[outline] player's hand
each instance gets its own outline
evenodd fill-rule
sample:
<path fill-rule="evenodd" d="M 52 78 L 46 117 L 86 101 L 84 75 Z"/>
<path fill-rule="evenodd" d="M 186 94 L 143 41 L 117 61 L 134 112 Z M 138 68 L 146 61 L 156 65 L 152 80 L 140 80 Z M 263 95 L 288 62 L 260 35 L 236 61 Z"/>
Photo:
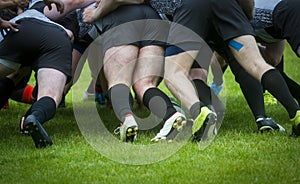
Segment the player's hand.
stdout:
<path fill-rule="evenodd" d="M 91 23 L 95 22 L 96 18 L 95 15 L 96 7 L 88 7 L 90 8 L 86 8 L 83 13 L 83 21 L 87 23 Z"/>
<path fill-rule="evenodd" d="M 27 7 L 29 3 L 30 0 L 18 0 L 14 1 L 16 5 L 17 6 L 23 9 Z"/>
<path fill-rule="evenodd" d="M 16 27 L 18 24 L 7 21 L 0 18 L 0 26 L 2 31 L 2 29 L 6 31 L 9 30 L 7 29 L 14 31 L 14 32 L 18 32 L 19 31 Z"/>
<path fill-rule="evenodd" d="M 63 13 L 64 9 L 64 5 L 62 1 L 60 0 L 44 0 L 44 2 L 47 6 L 49 9 L 50 10 L 52 9 L 52 5 L 50 4 L 54 3 L 56 6 L 58 12 Z"/>

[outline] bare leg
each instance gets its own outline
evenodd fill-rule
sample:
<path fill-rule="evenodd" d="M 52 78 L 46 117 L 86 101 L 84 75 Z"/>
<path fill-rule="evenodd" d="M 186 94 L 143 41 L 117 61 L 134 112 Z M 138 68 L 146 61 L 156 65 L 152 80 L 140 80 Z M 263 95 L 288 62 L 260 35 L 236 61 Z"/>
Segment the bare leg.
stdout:
<path fill-rule="evenodd" d="M 282 41 L 271 44 L 268 44 L 263 46 L 259 46 L 260 53 L 261 53 L 266 62 L 273 66 L 277 66 L 281 61 L 285 47 L 285 40 L 282 40 Z"/>
<path fill-rule="evenodd" d="M 157 87 L 163 76 L 164 64 L 164 52 L 163 48 L 156 46 L 148 46 L 141 49 L 140 48 L 139 59 L 136 68 L 134 72 L 134 80 L 133 78 L 134 83 L 133 85 L 137 96 L 142 102 L 142 98 L 147 89 L 155 87 Z"/>
<path fill-rule="evenodd" d="M 70 89 L 72 85 L 76 82 L 78 78 L 75 79 L 74 76 L 75 72 L 77 68 L 78 64 L 79 61 L 81 56 L 82 56 L 81 53 L 74 49 L 73 48 L 72 55 L 72 80 L 67 84 L 66 85 L 64 90 L 64 94 L 66 95 Z"/>
<path fill-rule="evenodd" d="M 127 45 L 125 46 L 121 46 L 113 47 L 107 50 L 104 57 L 104 71 L 106 78 L 108 82 L 108 87 L 109 89 L 115 85 L 118 84 L 124 84 L 129 87 L 132 85 L 132 76 L 135 66 L 138 55 L 139 49 L 138 47 L 131 45 Z"/>
<path fill-rule="evenodd" d="M 298 104 L 296 102 L 293 98 L 283 78 L 277 70 L 274 70 L 274 67 L 266 63 L 260 54 L 257 46 L 254 37 L 250 35 L 241 36 L 233 40 L 241 47 L 238 49 L 231 47 L 232 52 L 240 64 L 246 71 L 260 82 L 266 90 L 268 90 L 286 109 L 291 119 L 296 115 L 297 110 L 299 110 Z"/>
<path fill-rule="evenodd" d="M 180 100 L 185 107 L 189 109 L 190 109 L 192 105 L 199 101 L 197 94 L 193 85 L 189 79 L 188 77 L 190 69 L 194 60 L 195 56 L 197 55 L 197 51 L 188 51 L 190 52 L 185 52 L 175 55 L 166 57 L 165 68 L 165 83 L 168 88 L 175 97 Z"/>
<path fill-rule="evenodd" d="M 37 74 L 38 86 L 38 95 L 37 100 L 38 100 L 43 97 L 47 97 L 46 96 L 53 98 L 55 102 L 57 107 L 59 103 L 60 103 L 67 77 L 66 76 L 66 75 L 59 71 L 54 69 L 48 68 L 41 68 L 43 69 L 39 69 Z"/>
<path fill-rule="evenodd" d="M 199 68 L 193 68 L 190 70 L 189 77 L 190 75 L 190 80 L 199 79 L 205 82 L 206 84 L 207 80 L 207 71 L 205 69 Z"/>
<path fill-rule="evenodd" d="M 257 46 L 256 41 L 253 36 L 249 35 L 244 35 L 246 36 L 241 36 L 234 39 L 236 41 L 242 45 L 242 48 L 239 50 L 233 49 L 235 48 L 230 47 L 232 52 L 237 60 L 244 69 L 251 75 L 259 81 L 261 82 L 262 75 L 267 71 L 275 68 L 268 64 L 267 64 L 259 52 L 259 50 Z"/>
<path fill-rule="evenodd" d="M 131 100 L 133 102 L 133 98 L 130 92 L 130 88 L 132 84 L 133 73 L 138 56 L 139 48 L 135 46 L 131 45 L 124 45 L 110 48 L 105 52 L 104 61 L 104 72 L 108 82 L 108 95 L 112 105 L 114 111 L 117 116 L 122 123 L 123 124 L 119 127 L 120 139 L 123 141 L 134 141 L 137 135 L 138 127 L 136 122 L 133 116 Z"/>

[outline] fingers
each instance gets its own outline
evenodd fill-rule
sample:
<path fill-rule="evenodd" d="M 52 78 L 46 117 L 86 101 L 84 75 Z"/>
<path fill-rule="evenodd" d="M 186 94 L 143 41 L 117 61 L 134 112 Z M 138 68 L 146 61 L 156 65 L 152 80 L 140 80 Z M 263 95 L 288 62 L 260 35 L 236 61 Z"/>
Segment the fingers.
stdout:
<path fill-rule="evenodd" d="M 18 24 L 6 21 L 5 23 L 1 25 L 1 26 L 6 33 L 8 30 L 12 30 L 13 32 L 17 32 L 20 30 L 16 28 Z"/>
<path fill-rule="evenodd" d="M 16 28 L 17 24 L 13 23 L 12 23 L 10 24 L 9 24 L 8 28 L 12 30 L 13 32 L 17 32 L 20 30 Z"/>
<path fill-rule="evenodd" d="M 94 20 L 92 14 L 93 16 L 93 10 L 95 9 L 91 8 L 88 8 L 84 10 L 83 15 L 83 21 L 87 23 L 92 23 Z"/>

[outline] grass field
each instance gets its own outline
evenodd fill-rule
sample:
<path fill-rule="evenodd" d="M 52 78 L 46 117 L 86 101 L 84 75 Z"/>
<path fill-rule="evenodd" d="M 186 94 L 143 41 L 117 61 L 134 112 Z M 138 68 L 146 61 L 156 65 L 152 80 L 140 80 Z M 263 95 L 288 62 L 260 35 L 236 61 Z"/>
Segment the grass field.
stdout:
<path fill-rule="evenodd" d="M 105 139 L 97 139 L 97 129 L 95 134 L 80 133 L 85 129 L 79 121 L 89 124 L 97 119 L 91 111 L 85 109 L 96 109 L 108 130 L 112 131 L 119 124 L 110 109 L 94 108 L 93 102 L 85 103 L 81 101 L 82 93 L 89 81 L 89 74 L 85 66 L 85 72 L 79 82 L 67 97 L 67 107 L 58 110 L 55 118 L 44 125 L 54 142 L 53 146 L 43 149 L 36 149 L 30 137 L 19 134 L 19 119 L 29 106 L 10 101 L 10 110 L 0 110 L 0 183 L 131 183 L 230 183 L 288 184 L 300 183 L 300 139 L 290 137 L 291 127 L 287 113 L 280 104 L 266 106 L 267 113 L 277 122 L 286 128 L 286 132 L 280 132 L 261 134 L 256 132 L 257 127 L 249 109 L 230 70 L 225 72 L 226 115 L 217 137 L 207 149 L 199 150 L 198 145 L 190 142 L 169 144 L 154 144 L 149 143 L 150 138 L 159 130 L 159 126 L 150 131 L 141 131 L 137 143 L 133 144 L 120 143 L 114 138 L 110 142 Z M 285 69 L 290 76 L 300 82 L 299 65 L 299 60 L 288 48 L 285 55 L 286 62 Z M 83 113 L 75 118 L 72 104 Z M 136 114 L 141 117 L 147 116 L 148 112 L 136 110 Z M 126 159 L 139 159 L 139 161 L 131 164 Z"/>

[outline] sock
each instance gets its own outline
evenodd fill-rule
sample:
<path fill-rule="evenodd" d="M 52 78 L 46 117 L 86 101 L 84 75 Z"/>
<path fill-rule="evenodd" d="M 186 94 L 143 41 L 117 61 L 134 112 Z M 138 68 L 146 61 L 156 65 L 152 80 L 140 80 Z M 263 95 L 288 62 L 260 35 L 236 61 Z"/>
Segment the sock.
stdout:
<path fill-rule="evenodd" d="M 271 69 L 264 73 L 262 76 L 261 82 L 264 88 L 270 92 L 286 109 L 288 113 L 290 118 L 292 118 L 296 115 L 296 111 L 300 109 L 299 108 L 297 104 L 294 100 L 283 78 L 280 74 L 277 69 Z"/>
<path fill-rule="evenodd" d="M 202 102 L 195 102 L 197 103 L 193 104 L 189 110 L 189 112 L 192 118 L 195 119 L 196 119 L 198 115 L 199 115 L 201 110 L 200 110 L 203 105 L 203 104 L 200 103 Z"/>
<path fill-rule="evenodd" d="M 37 101 L 32 105 L 30 109 L 31 113 L 30 114 L 34 115 L 38 121 L 42 124 L 47 121 L 53 118 L 56 112 L 56 104 L 54 100 L 50 97 L 45 96 L 47 97 L 43 97 Z"/>
<path fill-rule="evenodd" d="M 171 117 L 171 116 L 177 112 L 175 108 L 173 106 L 171 102 L 171 101 L 167 95 L 157 88 L 150 88 L 144 93 L 143 98 L 143 102 L 145 106 L 147 106 L 150 111 L 158 117 L 164 120 L 165 121 Z"/>
<path fill-rule="evenodd" d="M 255 79 L 252 76 L 248 75 L 247 77 L 243 79 L 243 82 L 239 83 L 243 94 L 251 111 L 255 118 L 263 116 L 264 117 L 266 117 L 264 102 L 263 92 L 261 84 Z"/>
<path fill-rule="evenodd" d="M 101 86 L 97 85 L 95 85 L 95 92 L 98 93 L 102 93 L 103 91 Z"/>
<path fill-rule="evenodd" d="M 263 92 L 261 84 L 254 78 L 247 73 L 237 62 L 231 62 L 230 65 L 232 72 L 235 76 L 235 80 L 239 83 L 240 87 L 249 107 L 251 110 L 255 118 L 259 117 L 257 116 L 262 116 L 266 117 L 264 102 Z"/>
<path fill-rule="evenodd" d="M 89 93 L 95 94 L 94 93 L 96 92 L 94 90 L 95 86 L 93 82 L 93 80 L 92 80 L 89 85 L 87 89 L 85 90 Z"/>
<path fill-rule="evenodd" d="M 284 69 L 284 57 L 282 56 L 280 63 L 275 67 L 280 73 L 283 73 Z"/>
<path fill-rule="evenodd" d="M 4 77 L 5 78 L 0 79 L 0 109 L 3 108 L 3 107 L 6 103 L 14 89 L 15 89 L 15 85 L 13 81 L 8 78 Z"/>
<path fill-rule="evenodd" d="M 115 85 L 108 90 L 108 95 L 112 105 L 114 111 L 116 115 L 121 122 L 124 122 L 126 115 L 131 114 L 133 114 L 132 109 L 131 102 L 130 104 L 131 98 L 133 102 L 133 98 L 130 92 L 130 88 L 127 86 L 123 84 L 119 84 Z"/>
<path fill-rule="evenodd" d="M 196 90 L 198 94 L 198 96 L 201 102 L 202 102 L 206 105 L 210 105 L 212 104 L 211 99 L 211 93 L 210 88 L 207 84 L 203 81 L 199 79 L 194 79 L 196 80 L 193 80 Z"/>
<path fill-rule="evenodd" d="M 282 73 L 282 75 L 287 84 L 290 91 L 293 97 L 297 100 L 298 104 L 300 103 L 300 85 L 290 78 L 284 73 Z"/>
<path fill-rule="evenodd" d="M 18 102 L 22 102 L 28 104 L 32 104 L 34 100 L 32 94 L 34 87 L 28 84 L 28 85 L 21 89 L 19 89 L 13 92 L 11 96 L 9 97 L 12 99 Z"/>
<path fill-rule="evenodd" d="M 33 99 L 32 94 L 34 87 L 30 85 L 27 85 L 24 90 L 22 97 L 22 102 L 26 103 L 31 104 L 33 103 Z"/>
<path fill-rule="evenodd" d="M 292 79 L 285 74 L 287 73 L 284 73 L 283 63 L 284 61 L 282 56 L 282 59 L 280 63 L 280 64 L 277 65 L 276 68 L 277 69 L 279 70 L 285 81 L 293 97 L 297 100 L 298 104 L 300 103 L 300 85 L 297 83 Z"/>
<path fill-rule="evenodd" d="M 133 110 L 134 100 L 134 99 L 131 93 L 129 95 L 129 103 L 131 111 Z"/>

